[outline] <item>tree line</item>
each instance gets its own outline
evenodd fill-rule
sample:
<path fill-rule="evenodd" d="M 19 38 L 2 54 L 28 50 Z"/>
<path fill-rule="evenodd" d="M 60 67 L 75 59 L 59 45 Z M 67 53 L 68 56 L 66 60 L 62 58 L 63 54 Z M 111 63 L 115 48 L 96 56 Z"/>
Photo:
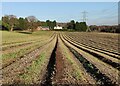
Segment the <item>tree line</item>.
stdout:
<path fill-rule="evenodd" d="M 33 32 L 34 31 L 35 31 L 38 26 L 50 27 L 49 28 L 50 30 L 54 30 L 53 29 L 56 25 L 56 21 L 55 20 L 53 21 L 47 20 L 46 22 L 42 21 L 40 21 L 34 16 L 30 16 L 23 18 L 22 17 L 18 18 L 14 15 L 7 15 L 3 16 L 1 20 L 2 20 L 2 30 L 6 30 L 10 31 L 17 30 L 29 30 Z"/>
<path fill-rule="evenodd" d="M 2 20 L 2 30 L 14 31 L 15 30 L 28 30 L 32 32 L 35 31 L 38 26 L 48 27 L 50 30 L 54 30 L 54 28 L 57 24 L 57 23 L 55 20 L 53 21 L 48 20 L 44 21 L 40 21 L 34 16 L 29 16 L 24 18 L 20 17 L 18 18 L 14 15 L 7 15 L 3 16 L 1 20 Z M 69 21 L 71 22 L 66 23 L 65 28 L 64 26 L 63 30 L 74 31 L 86 31 L 87 27 L 86 22 L 76 22 L 73 20 Z"/>
<path fill-rule="evenodd" d="M 58 24 L 55 20 L 53 21 L 48 20 L 44 21 L 40 21 L 34 16 L 29 16 L 24 18 L 20 17 L 18 18 L 14 15 L 6 15 L 4 16 L 3 16 L 0 22 L 0 29 L 5 30 L 11 31 L 16 30 L 28 30 L 32 32 L 36 30 L 38 26 L 48 27 L 50 30 L 54 30 L 54 27 Z M 88 30 L 88 26 L 87 26 L 86 22 L 79 22 L 72 20 L 71 21 L 67 23 L 62 23 L 66 25 L 63 25 L 63 29 L 61 30 L 66 31 L 82 31 L 86 32 L 84 31 Z M 105 26 L 100 29 L 98 28 L 101 26 L 91 26 L 89 27 L 91 31 L 107 32 L 111 32 L 120 33 L 120 28 L 119 30 L 120 25 L 118 26 L 110 26 L 112 27 L 108 26 Z"/>

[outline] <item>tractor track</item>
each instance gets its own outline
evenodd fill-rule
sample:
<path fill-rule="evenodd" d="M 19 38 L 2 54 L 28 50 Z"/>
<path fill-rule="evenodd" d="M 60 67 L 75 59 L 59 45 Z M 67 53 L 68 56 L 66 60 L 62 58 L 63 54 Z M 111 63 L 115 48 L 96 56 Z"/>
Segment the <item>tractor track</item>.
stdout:
<path fill-rule="evenodd" d="M 71 43 L 67 40 L 63 38 L 62 40 L 61 36 L 60 35 L 60 37 L 63 42 L 69 49 L 74 55 L 83 65 L 84 69 L 85 67 L 86 72 L 87 72 L 94 78 L 95 78 L 98 83 L 98 84 L 105 85 L 110 85 L 108 86 L 112 85 L 110 86 L 117 85 L 116 82 L 114 82 L 107 76 L 103 73 L 92 63 L 85 58 L 79 53 L 74 49 L 67 45 L 64 41 L 65 40 L 69 42 L 71 44 L 79 49 L 82 49 L 78 47 Z"/>
<path fill-rule="evenodd" d="M 82 65 L 78 60 L 79 59 L 75 58 L 75 56 L 66 45 L 65 45 L 60 36 L 60 35 L 59 33 L 60 46 L 64 46 L 64 48 L 66 48 L 68 53 L 66 53 L 61 51 L 61 53 L 63 53 L 63 56 L 66 55 L 67 54 L 71 54 L 70 55 L 71 58 L 68 57 L 70 56 L 66 56 L 65 57 L 66 58 L 63 57 L 63 59 L 64 60 L 60 60 L 59 58 L 58 62 L 55 62 L 58 63 L 61 61 L 62 61 L 58 67 L 60 66 L 64 66 L 64 68 L 62 68 L 62 70 L 58 73 L 60 73 L 59 76 L 62 72 L 64 78 L 62 79 L 65 80 L 59 83 L 62 85 L 68 85 L 72 86 L 73 85 L 77 86 L 86 85 L 91 85 L 96 84 L 96 80 L 87 73 L 85 69 L 84 69 Z M 67 72 L 72 70 L 72 71 L 76 71 L 76 72 L 78 71 L 74 70 L 74 68 L 81 71 L 78 72 L 82 74 L 80 80 L 76 79 L 76 78 L 73 73 L 72 75 L 71 72 L 69 72 L 67 76 L 65 76 Z M 72 59 L 72 60 L 74 63 L 75 64 L 71 64 L 68 62 L 71 62 L 70 59 Z M 72 76 L 71 78 L 65 79 L 65 78 L 69 77 Z M 60 57 L 61 56 L 57 57 L 60 58 Z M 60 65 L 63 64 L 65 65 Z M 63 72 L 61 71 L 64 70 Z M 70 73 L 71 75 L 69 75 Z"/>
<path fill-rule="evenodd" d="M 39 55 L 39 53 L 40 52 L 39 49 L 43 49 L 43 47 L 44 47 L 49 44 L 50 42 L 52 42 L 52 40 L 56 37 L 54 36 L 49 42 L 45 43 L 46 44 L 32 51 L 33 51 L 23 56 L 22 58 L 19 59 L 19 60 L 17 60 L 5 67 L 2 70 L 3 71 L 3 76 L 6 76 L 7 77 L 7 76 L 12 76 L 13 75 L 14 76 L 15 74 L 12 74 L 9 71 L 13 72 L 12 71 L 16 71 L 17 72 L 19 70 L 19 68 L 22 68 L 22 65 L 27 64 L 27 63 L 30 64 L 31 63 L 31 61 L 33 61 L 33 60 L 31 60 L 29 61 L 29 59 L 36 59 L 32 57 L 37 57 Z M 14 68 L 15 67 L 15 65 L 18 66 L 18 69 L 16 70 L 16 68 Z M 16 64 L 20 64 L 21 63 L 20 67 L 19 65 L 16 65 Z M 25 66 L 27 67 L 27 65 L 24 66 L 25 69 Z M 22 61 L 25 61 L 22 63 Z M 29 57 L 31 57 L 29 58 Z M 28 65 L 29 66 L 29 65 Z M 21 71 L 22 71 L 22 70 Z"/>
<path fill-rule="evenodd" d="M 58 35 L 57 38 L 55 46 L 50 57 L 50 59 L 48 63 L 46 73 L 43 77 L 43 79 L 41 85 L 46 86 L 52 86 L 52 77 L 54 76 L 55 70 L 56 57 L 56 53 L 58 42 Z"/>
<path fill-rule="evenodd" d="M 18 61 L 13 64 L 12 64 L 8 67 L 4 68 L 3 73 L 2 77 L 3 75 L 3 80 L 8 79 L 8 81 L 10 84 L 9 80 L 10 82 L 13 78 L 14 81 L 14 78 L 17 78 L 16 75 L 23 74 L 25 72 L 25 68 L 29 66 L 30 66 L 32 61 L 36 60 L 42 50 L 47 49 L 45 47 L 51 46 L 50 45 L 51 42 L 53 42 L 51 41 L 57 37 L 52 37 L 54 38 L 50 41 L 48 42 L 50 43 L 45 44 L 45 45 L 38 49 L 36 49 L 36 51 L 31 52 L 29 55 L 24 58 L 22 58 L 22 59 Z M 33 55 L 35 56 L 32 56 Z"/>
<path fill-rule="evenodd" d="M 60 80 L 58 79 L 62 79 L 65 71 L 64 70 L 64 65 L 65 67 L 64 60 L 66 60 L 62 58 L 62 55 L 61 51 L 58 49 L 60 49 L 60 45 L 58 40 L 61 40 L 61 44 L 62 42 L 65 47 L 66 47 L 76 60 L 75 62 L 76 62 L 80 63 L 85 71 L 84 72 L 88 74 L 91 78 L 93 78 L 96 83 L 96 85 L 105 86 L 118 86 L 116 76 L 113 72 L 120 69 L 120 64 L 113 61 L 104 57 L 104 56 L 99 55 L 98 53 L 89 51 L 89 47 L 87 51 L 87 47 L 83 48 L 84 46 L 81 47 L 81 45 L 73 40 L 68 39 L 68 37 L 63 35 L 64 34 L 57 33 L 59 34 L 52 34 L 54 35 L 50 36 L 50 40 L 44 43 L 44 45 L 33 50 L 23 56 L 20 57 L 11 62 L 7 65 L 3 67 L 0 70 L 4 71 L 3 72 L 4 79 L 8 79 L 9 82 L 10 80 L 9 79 L 17 79 L 16 76 L 17 75 L 21 74 L 26 73 L 25 68 L 26 68 L 31 65 L 32 61 L 37 60 L 39 55 L 42 50 L 48 50 L 43 48 L 46 48 L 47 46 L 51 46 L 50 42 L 51 43 L 54 39 L 54 46 L 51 51 L 49 55 L 49 59 L 45 62 L 46 64 L 42 70 L 42 73 L 40 73 L 41 75 L 38 74 L 39 80 L 38 79 L 39 84 L 29 85 L 32 86 L 55 86 L 64 86 L 69 85 L 70 82 Z M 94 58 L 86 58 L 88 57 L 91 55 L 96 59 L 100 60 L 97 64 L 97 60 L 90 60 Z M 79 50 L 86 53 L 90 54 L 85 57 L 84 53 L 81 53 Z M 110 72 L 106 71 L 104 73 L 104 68 L 107 69 L 111 70 Z M 58 80 L 58 83 L 56 84 L 52 83 L 56 80 Z M 64 84 L 64 82 L 66 82 L 69 84 Z M 105 63 L 105 65 L 103 64 L 101 63 Z M 72 84 L 69 86 L 73 86 Z M 99 66 L 101 65 L 102 67 Z M 106 54 L 105 52 L 104 54 Z M 59 58 L 60 56 L 61 58 Z M 103 70 L 102 68 L 103 66 Z M 40 83 L 39 81 L 40 79 Z M 79 84 L 81 83 L 77 83 Z M 94 61 L 96 62 L 93 62 Z M 58 84 L 59 83 L 61 84 Z M 80 85 L 81 86 L 82 84 Z"/>
<path fill-rule="evenodd" d="M 24 55 L 19 57 L 8 64 L 2 67 L 2 70 L 11 65 L 17 61 L 23 58 L 32 52 L 42 47 L 42 46 L 39 47 L 29 52 Z M 42 45 L 45 45 L 51 42 L 55 37 L 55 36 L 54 34 L 52 38 L 51 36 L 51 39 L 46 43 Z M 1 70 L 1 69 L 0 68 L 0 70 Z"/>
<path fill-rule="evenodd" d="M 100 60 L 101 60 L 106 63 L 119 70 L 120 70 L 120 64 L 118 60 L 117 63 L 112 61 L 112 60 L 105 58 L 105 57 L 94 52 L 92 52 L 86 49 L 80 47 L 74 44 L 70 41 L 64 37 L 63 36 L 64 39 L 73 45 L 82 50 L 89 53 L 90 54 L 94 56 Z M 77 43 L 76 43 L 76 44 L 80 45 Z"/>
<path fill-rule="evenodd" d="M 119 56 L 120 54 L 118 50 L 117 51 L 113 51 L 109 49 L 104 49 L 105 48 L 97 47 L 98 48 L 98 50 L 106 51 L 104 53 L 106 53 L 113 56 L 113 57 L 117 58 L 117 56 Z M 78 42 L 80 42 L 82 44 L 87 46 L 90 46 L 90 47 L 96 48 L 95 46 L 89 45 L 89 43 L 85 44 L 85 42 L 88 42 L 84 40 L 85 39 L 89 38 L 90 36 L 83 37 L 83 39 L 82 39 L 84 41 L 83 43 L 78 40 Z M 78 37 L 75 35 L 75 36 L 72 36 L 70 34 L 68 36 L 66 35 L 68 37 L 72 39 L 76 38 L 79 39 L 79 36 Z M 90 43 L 94 42 L 94 44 L 97 44 L 97 42 L 90 39 L 89 39 L 88 43 L 90 41 Z M 98 42 L 98 46 L 99 44 L 104 45 L 104 43 L 101 42 Z M 108 40 L 104 40 L 104 42 Z M 118 45 L 115 45 L 115 46 L 118 46 Z M 111 40 L 110 43 L 111 43 Z M 118 43 L 118 40 L 117 43 Z M 116 56 L 116 55 L 118 55 Z M 80 35 L 81 36 L 81 35 Z M 92 42 L 91 41 L 92 41 Z M 109 43 L 109 42 L 108 42 Z M 112 47 L 112 46 L 111 46 Z M 100 51 L 99 51 L 100 52 Z"/>
<path fill-rule="evenodd" d="M 89 48 L 94 50 L 105 54 L 120 60 L 120 58 L 118 57 L 120 54 L 120 53 L 111 51 L 110 50 L 106 50 L 101 48 L 97 48 L 93 46 L 88 46 L 90 45 L 83 43 L 79 43 L 81 42 L 75 40 L 73 41 L 77 41 L 76 42 L 81 44 L 87 48 Z M 68 37 L 66 36 L 64 36 L 68 38 L 69 37 L 69 39 L 73 40 L 73 38 L 69 36 Z"/>
<path fill-rule="evenodd" d="M 2 51 L 5 51 L 12 48 L 12 49 L 15 48 L 28 45 L 29 44 L 35 43 L 36 42 L 40 42 L 38 40 L 36 41 L 37 40 L 32 40 L 32 41 L 20 43 L 13 44 L 9 46 L 6 45 L 2 46 Z M 56 34 L 54 33 L 49 37 L 51 38 Z M 41 41 L 45 40 L 43 39 L 44 40 L 39 40 Z"/>

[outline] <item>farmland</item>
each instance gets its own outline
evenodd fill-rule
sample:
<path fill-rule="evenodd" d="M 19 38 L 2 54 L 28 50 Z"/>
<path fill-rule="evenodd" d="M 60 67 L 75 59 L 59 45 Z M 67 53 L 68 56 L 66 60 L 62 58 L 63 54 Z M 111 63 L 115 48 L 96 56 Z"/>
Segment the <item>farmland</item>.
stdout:
<path fill-rule="evenodd" d="M 118 48 L 119 44 L 118 43 L 118 34 L 114 33 L 110 33 L 84 32 L 78 32 L 46 31 L 38 31 L 31 33 L 23 32 L 17 33 L 19 32 L 12 32 L 2 31 L 2 68 L 0 69 L 2 72 L 2 78 L 0 82 L 5 85 L 21 85 L 19 86 L 28 85 L 46 85 L 44 86 L 51 85 L 98 85 L 113 85 L 117 86 L 119 83 L 120 57 L 120 54 Z"/>

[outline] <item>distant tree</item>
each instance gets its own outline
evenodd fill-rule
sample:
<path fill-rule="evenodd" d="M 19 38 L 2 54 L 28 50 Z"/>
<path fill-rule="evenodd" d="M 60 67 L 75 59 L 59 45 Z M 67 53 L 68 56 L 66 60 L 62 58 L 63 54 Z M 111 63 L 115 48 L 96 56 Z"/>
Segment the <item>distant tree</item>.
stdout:
<path fill-rule="evenodd" d="M 20 17 L 18 21 L 19 21 L 19 23 L 18 27 L 22 29 L 23 30 L 25 30 L 25 22 L 24 18 L 22 18 Z"/>
<path fill-rule="evenodd" d="M 55 27 L 56 25 L 56 21 L 54 19 L 53 24 Z"/>
<path fill-rule="evenodd" d="M 38 22 L 37 24 L 38 20 L 36 17 L 32 16 L 30 16 L 26 17 L 26 18 L 28 22 L 27 21 L 28 29 L 32 30 L 30 31 L 32 32 L 36 29 L 38 25 L 37 26 Z"/>
<path fill-rule="evenodd" d="M 80 23 L 78 22 L 76 22 L 75 27 L 76 32 L 77 31 L 81 31 Z"/>
<path fill-rule="evenodd" d="M 28 31 L 29 30 L 32 32 L 34 32 L 38 26 L 37 23 L 38 22 L 29 22 L 27 23 L 28 27 Z"/>
<path fill-rule="evenodd" d="M 55 20 L 51 23 L 53 23 L 52 28 L 53 30 L 56 25 L 56 21 Z"/>
<path fill-rule="evenodd" d="M 47 27 L 47 23 L 43 21 L 40 21 L 40 25 L 43 26 Z"/>
<path fill-rule="evenodd" d="M 18 24 L 19 23 L 17 18 L 10 18 L 9 21 L 9 25 L 11 26 L 10 31 L 14 31 L 13 30 Z"/>
<path fill-rule="evenodd" d="M 72 20 L 68 23 L 67 24 L 67 29 L 68 29 L 76 31 L 86 31 L 87 29 L 87 27 L 86 22 L 76 22 L 76 24 L 74 20 Z"/>
<path fill-rule="evenodd" d="M 81 23 L 77 22 L 76 22 L 75 26 L 75 30 L 78 31 L 86 31 L 87 29 L 87 27 L 86 22 L 79 22 Z"/>
<path fill-rule="evenodd" d="M 50 29 L 53 30 L 56 25 L 56 21 L 54 19 L 53 23 L 51 20 L 50 23 Z"/>
<path fill-rule="evenodd" d="M 39 21 L 37 21 L 37 25 L 40 26 L 41 24 L 41 22 Z"/>
<path fill-rule="evenodd" d="M 71 28 L 74 29 L 75 29 L 75 21 L 73 20 L 71 20 L 70 24 L 71 22 Z"/>
<path fill-rule="evenodd" d="M 29 23 L 26 17 L 24 20 L 25 25 L 24 28 L 26 30 L 30 29 L 29 28 Z"/>
<path fill-rule="evenodd" d="M 17 26 L 18 22 L 18 20 L 16 16 L 12 15 L 4 15 L 6 16 L 2 17 L 2 25 L 5 25 L 3 26 L 9 29 L 7 30 L 13 31 L 13 29 Z"/>
<path fill-rule="evenodd" d="M 2 22 L 2 30 L 6 30 L 10 31 L 10 25 L 8 23 Z"/>
<path fill-rule="evenodd" d="M 2 16 L 2 22 L 7 23 L 9 23 L 9 17 L 8 16 L 4 16 L 3 18 Z"/>
<path fill-rule="evenodd" d="M 50 30 L 50 20 L 46 20 L 46 23 Z"/>
<path fill-rule="evenodd" d="M 9 20 L 8 16 L 4 16 L 3 18 L 2 16 L 2 29 L 6 30 L 10 30 Z"/>
<path fill-rule="evenodd" d="M 46 20 L 46 23 L 50 30 L 53 30 L 56 25 L 56 21 L 54 20 L 55 21 Z"/>
<path fill-rule="evenodd" d="M 26 17 L 29 23 L 30 22 L 37 22 L 39 20 L 34 16 L 29 16 L 27 17 Z"/>
<path fill-rule="evenodd" d="M 67 24 L 67 28 L 70 29 L 76 30 L 75 29 L 75 21 L 73 20 L 71 20 L 70 23 Z"/>
<path fill-rule="evenodd" d="M 82 31 L 86 31 L 87 30 L 87 26 L 86 22 L 80 22 L 80 30 Z"/>

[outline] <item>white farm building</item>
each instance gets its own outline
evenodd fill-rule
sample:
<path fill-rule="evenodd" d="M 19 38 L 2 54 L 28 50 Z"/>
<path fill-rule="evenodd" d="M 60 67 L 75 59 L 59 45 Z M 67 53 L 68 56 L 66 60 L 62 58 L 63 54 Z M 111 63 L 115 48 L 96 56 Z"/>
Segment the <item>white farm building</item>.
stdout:
<path fill-rule="evenodd" d="M 55 29 L 64 29 L 60 26 L 58 25 L 53 28 Z"/>

